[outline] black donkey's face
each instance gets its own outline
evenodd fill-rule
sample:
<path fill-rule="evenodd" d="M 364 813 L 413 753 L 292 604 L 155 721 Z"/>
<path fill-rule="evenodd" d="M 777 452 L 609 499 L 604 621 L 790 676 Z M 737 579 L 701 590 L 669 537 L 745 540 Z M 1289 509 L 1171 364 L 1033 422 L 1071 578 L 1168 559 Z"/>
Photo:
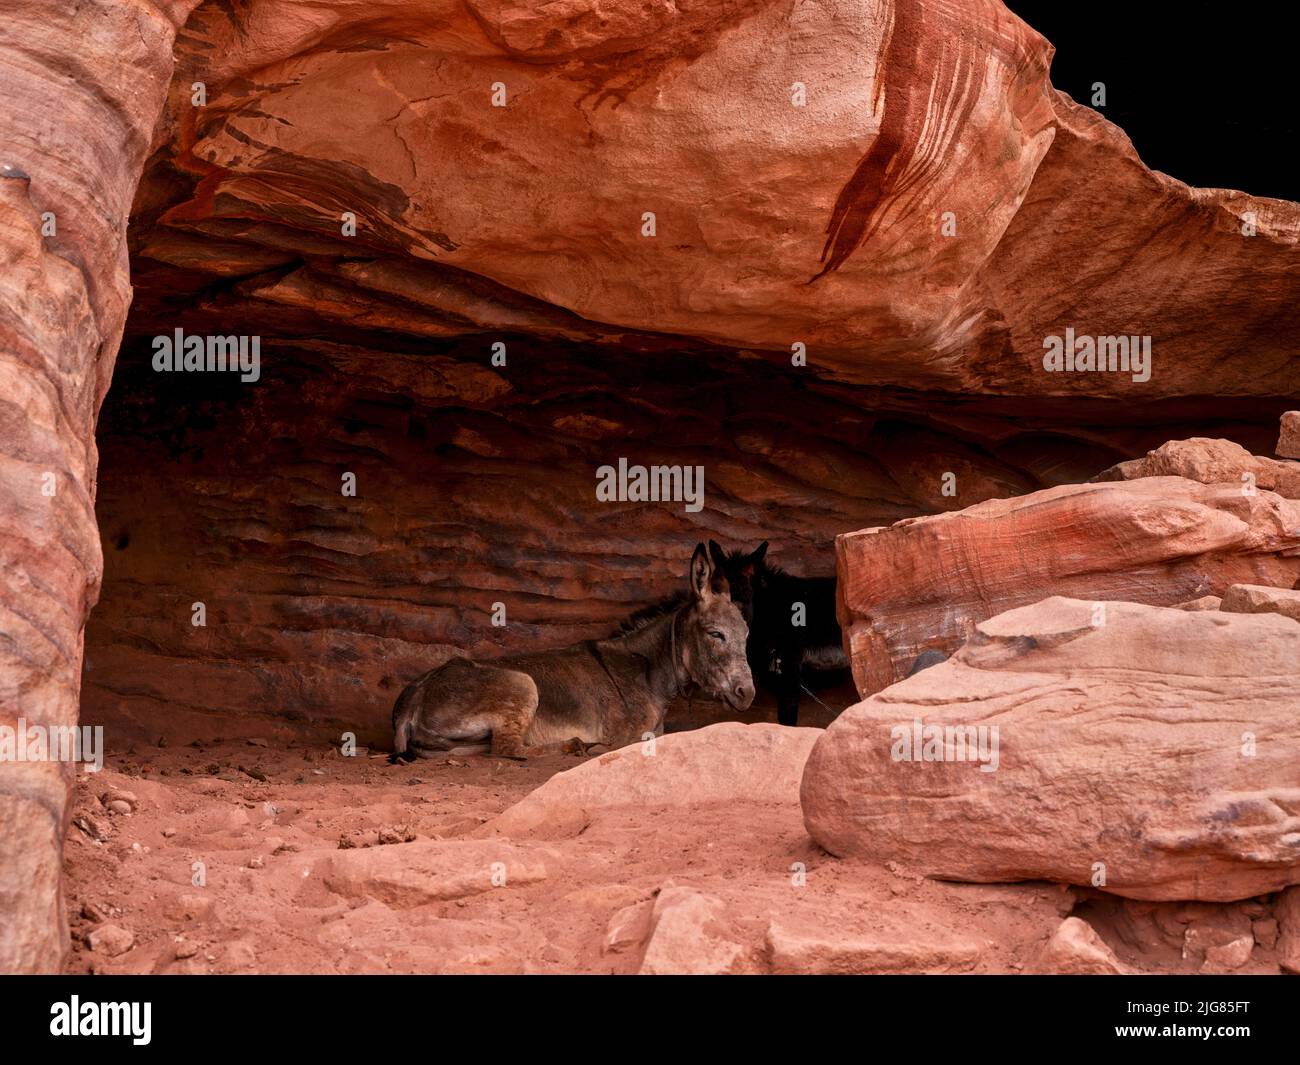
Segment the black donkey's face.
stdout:
<path fill-rule="evenodd" d="M 763 561 L 768 545 L 765 540 L 754 552 L 735 551 L 722 553 L 725 560 L 723 566 L 733 602 L 738 606 L 749 628 L 747 651 L 752 670 L 764 674 L 780 673 L 780 634 L 772 627 L 781 621 L 763 609 L 755 609 L 756 603 L 763 603 L 769 577 Z"/>
<path fill-rule="evenodd" d="M 752 553 L 736 551 L 724 553 L 711 541 L 710 547 L 724 557 L 724 569 L 733 602 L 737 604 L 752 632 L 755 619 L 755 598 L 760 595 L 766 577 L 762 562 L 768 546 L 766 540 Z"/>

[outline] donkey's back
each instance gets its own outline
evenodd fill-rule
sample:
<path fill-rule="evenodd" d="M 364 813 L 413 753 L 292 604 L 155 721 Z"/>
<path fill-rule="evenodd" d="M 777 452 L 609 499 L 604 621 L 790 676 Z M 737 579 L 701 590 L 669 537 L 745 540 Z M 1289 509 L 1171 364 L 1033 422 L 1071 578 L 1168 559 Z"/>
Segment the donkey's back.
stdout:
<path fill-rule="evenodd" d="M 606 730 L 601 719 L 598 678 L 593 673 L 594 661 L 581 645 L 549 653 L 511 656 L 482 663 L 458 657 L 416 679 L 403 691 L 393 709 L 394 752 L 427 757 L 457 746 L 489 744 L 494 755 L 519 758 L 527 746 L 541 746 L 576 738 L 588 743 L 602 742 Z"/>

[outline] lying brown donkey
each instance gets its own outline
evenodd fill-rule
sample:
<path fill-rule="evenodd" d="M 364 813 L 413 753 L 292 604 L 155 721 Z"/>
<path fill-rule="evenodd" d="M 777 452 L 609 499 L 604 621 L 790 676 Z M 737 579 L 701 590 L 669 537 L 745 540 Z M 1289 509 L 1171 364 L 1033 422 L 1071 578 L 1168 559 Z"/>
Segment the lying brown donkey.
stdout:
<path fill-rule="evenodd" d="M 458 657 L 414 680 L 400 695 L 393 710 L 394 754 L 400 757 L 429 756 L 452 747 L 489 742 L 492 754 L 520 759 L 539 748 L 573 739 L 619 747 L 639 740 L 646 733 L 660 733 L 668 704 L 691 684 L 723 699 L 735 710 L 747 709 L 755 694 L 746 655 L 747 627 L 739 609 L 731 600 L 719 551 L 714 558 L 700 543 L 691 558 L 688 598 L 668 611 L 640 614 L 617 635 L 549 652 L 508 656 L 481 663 Z"/>

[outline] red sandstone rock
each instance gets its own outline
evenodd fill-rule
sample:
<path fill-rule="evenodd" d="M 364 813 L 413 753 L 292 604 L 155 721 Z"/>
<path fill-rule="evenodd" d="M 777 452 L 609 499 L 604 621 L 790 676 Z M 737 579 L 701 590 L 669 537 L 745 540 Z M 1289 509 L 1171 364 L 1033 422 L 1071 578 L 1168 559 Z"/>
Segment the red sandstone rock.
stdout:
<path fill-rule="evenodd" d="M 590 820 L 590 811 L 621 806 L 697 806 L 716 803 L 797 804 L 804 762 L 822 730 L 809 728 L 788 728 L 767 724 L 722 723 L 684 733 L 674 734 L 615 750 L 558 775 L 485 826 L 484 833 L 521 837 L 561 838 L 578 834 Z"/>
<path fill-rule="evenodd" d="M 844 534 L 837 539 L 839 615 L 859 692 L 867 696 L 906 676 L 917 656 L 928 649 L 949 653 L 960 644 L 970 624 L 1054 594 L 1099 602 L 1120 600 L 1169 605 L 1224 591 L 1232 584 L 1245 583 L 1291 587 L 1300 575 L 1300 503 L 1263 490 L 1249 496 L 1233 485 L 1206 485 L 1176 477 L 1150 477 L 1131 481 L 1059 487 L 1008 500 L 992 500 L 958 512 L 902 521 L 888 528 Z"/>
<path fill-rule="evenodd" d="M 546 852 L 514 847 L 495 841 L 453 841 L 427 841 L 340 851 L 317 863 L 312 873 L 331 891 L 350 899 L 371 898 L 397 908 L 407 908 L 441 900 L 452 900 L 483 892 L 533 883 L 546 877 Z"/>
<path fill-rule="evenodd" d="M 135 941 L 133 933 L 117 925 L 111 924 L 104 924 L 90 932 L 87 937 L 87 945 L 91 950 L 109 957 L 116 957 L 132 949 Z"/>
<path fill-rule="evenodd" d="M 1300 974 L 1300 888 L 1292 886 L 1281 892 L 1275 903 L 1274 910 L 1280 933 L 1276 946 L 1279 964 L 1289 973 Z"/>
<path fill-rule="evenodd" d="M 405 683 L 457 651 L 479 657 L 564 645 L 609 633 L 634 608 L 682 588 L 684 559 L 701 538 L 741 547 L 771 540 L 770 559 L 803 575 L 832 575 L 836 534 L 1087 478 L 1100 468 L 1166 440 L 1168 426 L 1097 426 L 1070 402 L 1021 413 L 964 400 L 882 398 L 887 410 L 862 410 L 863 394 L 837 386 L 795 389 L 754 359 L 717 359 L 707 367 L 682 354 L 578 355 L 557 346 L 528 353 L 506 371 L 491 371 L 471 349 L 458 356 L 307 349 L 294 345 L 292 376 L 272 376 L 231 403 L 171 400 L 136 349 L 123 354 L 101 424 L 98 501 L 105 565 L 104 592 L 88 623 L 82 700 L 86 720 L 104 724 L 118 742 L 183 743 L 235 734 L 337 741 L 345 731 L 386 750 L 393 702 Z M 593 493 L 595 467 L 619 454 L 702 462 L 706 471 L 706 506 L 698 515 L 674 506 L 600 503 Z M 357 475 L 357 497 L 340 496 L 340 471 Z M 942 496 L 942 474 L 961 469 L 954 497 Z M 194 601 L 207 604 L 206 628 L 189 624 Z M 506 626 L 491 623 L 495 601 L 507 609 Z M 838 709 L 851 695 L 820 695 Z M 676 438 L 681 449 L 665 456 L 662 441 Z"/>
<path fill-rule="evenodd" d="M 1222 598 L 1218 596 L 1205 596 L 1182 603 L 1173 604 L 1173 608 L 1196 611 L 1213 610 L 1219 610 L 1222 606 Z"/>
<path fill-rule="evenodd" d="M 1279 438 L 1275 451 L 1277 455 L 1285 458 L 1300 459 L 1300 411 L 1287 411 L 1281 417 Z"/>
<path fill-rule="evenodd" d="M 475 332 L 520 312 L 574 337 L 627 329 L 699 338 L 788 361 L 792 343 L 806 343 L 811 365 L 853 382 L 972 392 L 1080 395 L 1295 394 L 1299 382 L 1289 341 L 1300 322 L 1293 257 L 1299 216 L 1295 205 L 1221 190 L 1196 190 L 1142 165 L 1123 131 L 1049 86 L 1050 45 L 995 0 L 840 1 L 826 8 L 708 3 L 621 9 L 502 0 L 387 4 L 382 38 L 366 4 L 302 6 L 278 0 L 232 14 L 211 4 L 199 10 L 178 46 L 178 75 L 141 199 L 141 253 L 185 268 L 188 285 L 207 259 L 216 278 L 243 270 L 242 298 L 263 307 L 308 307 L 335 323 L 367 321 L 412 333 Z M 1082 334 L 1153 334 L 1154 372 L 1145 384 L 1118 373 L 1045 374 L 1042 341 L 1070 326 Z M 398 263 L 429 263 L 442 284 L 421 298 L 394 297 Z M 261 265 L 302 253 L 312 261 L 284 276 Z M 206 108 L 191 105 L 192 82 L 209 87 Z M 357 236 L 340 235 L 344 211 L 357 213 Z M 496 284 L 476 300 L 468 290 L 480 278 Z M 545 223 L 538 227 L 537 189 L 546 188 Z M 1247 214 L 1257 219 L 1257 235 L 1242 236 Z M 655 214 L 654 236 L 642 235 L 646 212 Z M 1250 307 L 1250 314 L 1220 314 L 1225 305 Z"/>
<path fill-rule="evenodd" d="M 669 886 L 660 891 L 653 908 L 650 936 L 639 970 L 641 975 L 718 975 L 734 971 L 746 953 L 728 926 L 726 907 L 720 899 L 684 886 Z"/>
<path fill-rule="evenodd" d="M 1241 900 L 1300 882 L 1300 827 L 1296 814 L 1300 773 L 1300 721 L 1295 712 L 1296 662 L 1300 660 L 1300 625 L 1279 616 L 1180 611 L 1111 601 L 1100 619 L 1090 602 L 1053 598 L 985 620 L 952 659 L 879 693 L 843 713 L 822 735 L 807 762 L 800 795 L 808 831 L 830 853 L 897 862 L 931 877 L 981 882 L 1045 879 L 1098 887 L 1134 899 Z M 904 744 L 923 726 L 939 727 L 937 746 L 926 734 L 914 761 Z M 983 726 L 983 734 L 945 734 L 944 728 Z"/>
<path fill-rule="evenodd" d="M 896 926 L 892 921 L 876 919 L 871 930 L 858 930 L 838 924 L 832 927 L 822 926 L 805 918 L 778 917 L 768 927 L 767 942 L 773 972 L 782 975 L 840 975 L 892 973 L 950 973 L 968 971 L 976 965 L 986 945 L 974 937 L 942 928 L 913 925 Z"/>
<path fill-rule="evenodd" d="M 1249 961 L 1254 945 L 1253 936 L 1239 936 L 1226 944 L 1207 948 L 1205 961 L 1201 972 L 1210 973 L 1228 973 L 1239 969 Z"/>
<path fill-rule="evenodd" d="M 99 587 L 94 416 L 110 380 L 130 293 L 123 234 L 133 195 L 142 337 L 186 305 L 210 327 L 238 321 L 319 336 L 338 372 L 292 380 L 327 421 L 349 424 L 345 450 L 252 403 L 245 438 L 215 428 L 208 447 L 251 448 L 282 480 L 197 463 L 191 431 L 151 423 L 160 452 L 122 448 L 154 493 L 124 480 L 105 515 L 104 539 L 128 552 L 86 676 L 95 718 L 152 740 L 165 728 L 187 737 L 283 725 L 377 730 L 401 679 L 484 637 L 484 592 L 510 584 L 526 604 L 521 642 L 589 634 L 668 576 L 687 520 L 624 512 L 557 563 L 539 549 L 581 512 L 591 454 L 621 445 L 628 425 L 582 401 L 532 409 L 547 424 L 522 427 L 515 382 L 479 368 L 345 342 L 376 331 L 404 342 L 504 334 L 627 345 L 655 360 L 666 343 L 709 341 L 784 365 L 792 342 L 809 345 L 810 374 L 967 393 L 1133 395 L 1133 382 L 1103 374 L 1045 378 L 1041 338 L 1069 323 L 1094 332 L 1161 331 L 1148 395 L 1292 393 L 1297 378 L 1289 339 L 1296 324 L 1295 205 L 1188 187 L 1142 167 L 1121 132 L 1047 85 L 1048 44 L 996 3 L 849 3 L 826 9 L 705 4 L 620 11 L 488 0 L 462 5 L 395 0 L 376 24 L 372 4 L 205 5 L 179 36 L 177 73 L 159 123 L 175 33 L 196 1 L 34 3 L 8 10 L 0 41 L 0 143 L 29 178 L 0 177 L 0 312 L 15 359 L 0 375 L 0 583 L 0 715 L 70 725 L 80 696 L 81 628 Z M 1081 464 L 1060 439 L 1017 463 L 986 454 L 990 438 L 954 411 L 941 432 L 880 434 L 885 444 L 863 448 L 873 417 L 831 422 L 825 443 L 810 447 L 781 396 L 774 426 L 729 427 L 716 473 L 717 519 L 739 538 L 780 528 L 801 544 L 823 544 L 831 532 L 1061 480 Z M 65 941 L 56 891 L 69 776 L 50 766 L 6 767 L 1 782 L 0 971 L 53 969 Z M 511 478 L 448 514 L 391 505 L 415 484 L 437 496 L 485 479 L 492 460 L 514 463 Z M 380 489 L 341 515 L 333 462 L 360 454 Z M 425 446 L 431 420 L 405 414 L 407 393 L 456 410 Z M 208 601 L 218 623 L 201 633 L 183 627 L 192 600 Z M 961 240 L 942 238 L 920 221 L 952 210 Z M 772 71 L 808 87 L 808 106 L 795 109 Z M 933 473 L 957 471 L 959 497 L 938 496 Z M 533 533 L 530 541 L 499 534 L 502 512 Z M 235 967 L 259 963 L 251 945 L 228 945 Z M 490 77 L 507 86 L 509 107 L 489 108 Z M 341 212 L 358 211 L 358 238 L 338 235 Z M 925 160 L 926 180 L 903 190 L 899 177 Z M 393 434 L 410 441 L 407 465 L 393 462 Z M 32 487 L 49 471 L 60 490 L 47 500 Z M 657 212 L 656 237 L 640 237 L 641 211 Z M 38 236 L 43 211 L 57 215 L 58 234 Z M 1259 236 L 1241 240 L 1245 212 L 1258 216 Z M 537 228 L 537 188 L 547 189 L 546 226 Z M 456 455 L 431 478 L 428 453 Z M 1024 450 L 1000 430 L 992 450 Z M 209 93 L 202 108 L 189 99 L 196 79 Z M 156 477 L 159 453 L 178 464 Z"/>
<path fill-rule="evenodd" d="M 5 5 L 0 42 L 0 282 L 0 524 L 0 722 L 12 729 L 18 718 L 45 729 L 74 725 L 78 720 L 82 627 L 98 593 L 102 562 L 94 510 L 97 455 L 93 435 L 96 412 L 107 389 L 131 294 L 124 241 L 127 217 L 171 71 L 173 35 L 198 0 L 120 4 L 105 0 L 76 5 L 35 1 Z M 49 762 L 0 763 L 0 937 L 0 973 L 57 972 L 69 943 L 59 892 L 59 872 L 72 768 Z"/>
<path fill-rule="evenodd" d="M 1075 917 L 1067 917 L 1044 947 L 1037 963 L 1039 971 L 1050 974 L 1067 975 L 1125 975 L 1131 971 L 1086 921 Z"/>
<path fill-rule="evenodd" d="M 1252 935 L 1256 943 L 1260 946 L 1270 950 L 1275 947 L 1278 939 L 1279 929 L 1278 922 L 1272 918 L 1261 918 L 1252 922 Z"/>
<path fill-rule="evenodd" d="M 166 901 L 163 906 L 163 912 L 168 919 L 179 922 L 204 921 L 212 917 L 215 906 L 212 896 L 193 892 L 183 892 Z"/>
<path fill-rule="evenodd" d="M 1285 461 L 1254 455 L 1237 443 L 1223 439 L 1194 438 L 1185 440 L 1173 440 L 1150 452 L 1143 458 L 1122 462 L 1094 476 L 1091 481 L 1129 480 L 1142 477 L 1179 476 L 1205 484 L 1230 483 L 1246 490 L 1259 488 L 1272 490 L 1287 498 L 1300 499 L 1300 462 Z"/>
<path fill-rule="evenodd" d="M 300 5 L 274 0 L 230 14 L 206 4 L 178 42 L 178 70 L 132 219 L 136 305 L 115 396 L 124 405 L 105 430 L 100 499 L 108 590 L 87 631 L 86 712 L 135 740 L 213 738 L 230 729 L 383 739 L 392 701 L 407 681 L 458 650 L 482 656 L 600 636 L 630 609 L 677 586 L 681 548 L 710 535 L 737 544 L 772 539 L 778 561 L 825 576 L 836 533 L 1084 478 L 1167 437 L 1134 407 L 1081 410 L 1077 395 L 1285 394 L 1293 368 L 1283 336 L 1295 310 L 1290 205 L 1182 186 L 1141 166 L 1121 132 L 1047 86 L 1048 44 L 997 3 L 842 3 L 825 11 L 708 3 L 636 13 L 512 3 L 389 3 L 378 26 L 365 4 Z M 267 377 L 233 403 L 204 394 L 193 409 L 158 398 L 147 342 L 182 319 L 196 331 L 266 333 Z M 661 453 L 667 441 L 684 458 L 708 461 L 709 504 L 703 516 L 596 505 L 589 471 L 623 451 Z M 1046 375 L 1042 339 L 1070 319 L 1079 329 L 1157 332 L 1157 371 L 1145 386 L 1104 374 Z M 903 195 L 893 181 L 921 158 L 930 179 Z M 202 634 L 185 628 L 185 609 L 197 599 L 213 618 Z M 809 89 L 807 106 L 794 108 L 774 69 Z M 358 497 L 339 499 L 340 462 L 359 473 Z M 488 366 L 490 343 L 509 337 L 509 366 Z M 1244 240 L 1237 215 L 1258 213 L 1262 232 Z M 924 221 L 953 211 L 956 240 Z M 930 102 L 952 135 L 938 151 Z M 496 601 L 509 607 L 509 627 L 486 622 Z M 657 236 L 640 237 L 642 211 L 657 213 Z M 793 343 L 808 345 L 808 367 L 789 366 Z M 1201 400 L 1189 431 L 1220 411 Z M 506 86 L 507 107 L 490 106 L 493 80 Z M 340 233 L 343 212 L 358 213 L 357 236 Z M 1252 314 L 1211 314 L 1226 301 Z"/>
<path fill-rule="evenodd" d="M 1266 586 L 1241 584 L 1232 586 L 1223 594 L 1222 609 L 1229 612 L 1248 613 L 1276 613 L 1300 622 L 1300 590 L 1285 589 Z"/>
<path fill-rule="evenodd" d="M 982 973 L 1023 972 L 1075 902 L 1074 893 L 1045 884 L 977 885 L 936 882 L 873 862 L 833 859 L 808 838 L 797 801 L 593 806 L 591 824 L 581 835 L 544 844 L 506 839 L 466 840 L 471 828 L 574 764 L 572 757 L 557 754 L 519 764 L 469 755 L 456 764 L 391 766 L 382 760 L 340 758 L 320 748 L 271 746 L 257 754 L 270 782 L 219 779 L 194 770 L 192 747 L 150 750 L 148 775 L 133 756 L 116 754 L 100 779 L 78 783 L 75 810 L 96 809 L 105 786 L 127 788 L 142 799 L 130 829 L 149 849 L 118 862 L 79 832 L 69 835 L 65 857 L 76 946 L 67 971 L 198 973 L 636 973 L 643 963 L 651 913 L 663 888 L 677 886 L 721 902 L 717 938 L 742 949 L 735 970 L 758 974 L 774 969 L 773 942 L 785 943 L 784 964 L 890 972 L 924 969 Z M 121 900 L 142 940 L 118 959 L 79 949 L 89 928 L 105 920 L 122 923 L 116 902 Z M 339 851 L 340 836 L 359 840 L 406 818 L 418 842 Z M 1194 972 L 1202 963 L 1163 943 L 1140 957 L 1143 971 Z M 318 873 L 358 853 L 377 863 L 337 895 Z M 203 747 L 202 758 L 215 764 L 246 759 L 251 751 L 243 740 Z M 503 887 L 479 891 L 478 864 L 504 857 L 508 879 Z M 526 882 L 509 876 L 513 855 L 540 857 L 548 875 Z M 425 893 L 463 873 L 471 875 L 470 892 L 446 901 Z M 683 969 L 704 962 L 688 930 L 677 940 Z M 206 857 L 207 885 L 198 889 L 189 883 L 194 854 Z M 671 738 L 711 746 L 727 735 L 701 730 Z M 248 870 L 249 855 L 265 856 L 264 869 Z M 279 808 L 272 825 L 259 798 Z M 318 777 L 304 767 L 324 764 L 329 773 Z M 372 895 L 399 889 L 391 904 Z M 178 959 L 180 943 L 195 954 Z"/>
<path fill-rule="evenodd" d="M 1242 950 L 1241 941 L 1247 939 L 1253 948 L 1254 935 L 1250 916 L 1241 909 L 1218 910 L 1208 907 L 1189 906 L 1173 916 L 1175 922 L 1184 922 L 1181 950 L 1183 958 L 1200 963 L 1203 971 L 1239 966 L 1245 959 L 1237 960 Z M 1249 958 L 1250 949 L 1244 952 Z M 1230 965 L 1236 959 L 1237 965 Z"/>
<path fill-rule="evenodd" d="M 603 948 L 606 952 L 621 953 L 643 944 L 650 934 L 655 907 L 654 900 L 646 900 L 622 908 L 611 917 L 608 924 Z"/>

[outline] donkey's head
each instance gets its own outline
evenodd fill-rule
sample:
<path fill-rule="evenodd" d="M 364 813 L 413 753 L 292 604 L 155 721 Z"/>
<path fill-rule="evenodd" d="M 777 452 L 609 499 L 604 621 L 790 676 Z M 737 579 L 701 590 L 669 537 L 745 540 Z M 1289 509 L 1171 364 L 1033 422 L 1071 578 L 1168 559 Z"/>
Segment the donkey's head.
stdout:
<path fill-rule="evenodd" d="M 754 617 L 753 608 L 755 590 L 761 587 L 767 575 L 763 562 L 769 543 L 764 541 L 751 553 L 735 550 L 725 553 L 715 541 L 709 540 L 709 548 L 712 559 L 723 558 L 722 571 L 729 587 L 732 599 L 740 608 L 746 623 L 752 626 Z"/>
<path fill-rule="evenodd" d="M 721 698 L 734 709 L 745 710 L 753 702 L 755 690 L 746 656 L 748 629 L 739 607 L 732 601 L 724 570 L 725 558 L 715 544 L 712 553 L 699 543 L 692 557 L 689 577 L 690 599 L 683 613 L 678 635 L 682 665 L 691 681 L 712 694 Z"/>

